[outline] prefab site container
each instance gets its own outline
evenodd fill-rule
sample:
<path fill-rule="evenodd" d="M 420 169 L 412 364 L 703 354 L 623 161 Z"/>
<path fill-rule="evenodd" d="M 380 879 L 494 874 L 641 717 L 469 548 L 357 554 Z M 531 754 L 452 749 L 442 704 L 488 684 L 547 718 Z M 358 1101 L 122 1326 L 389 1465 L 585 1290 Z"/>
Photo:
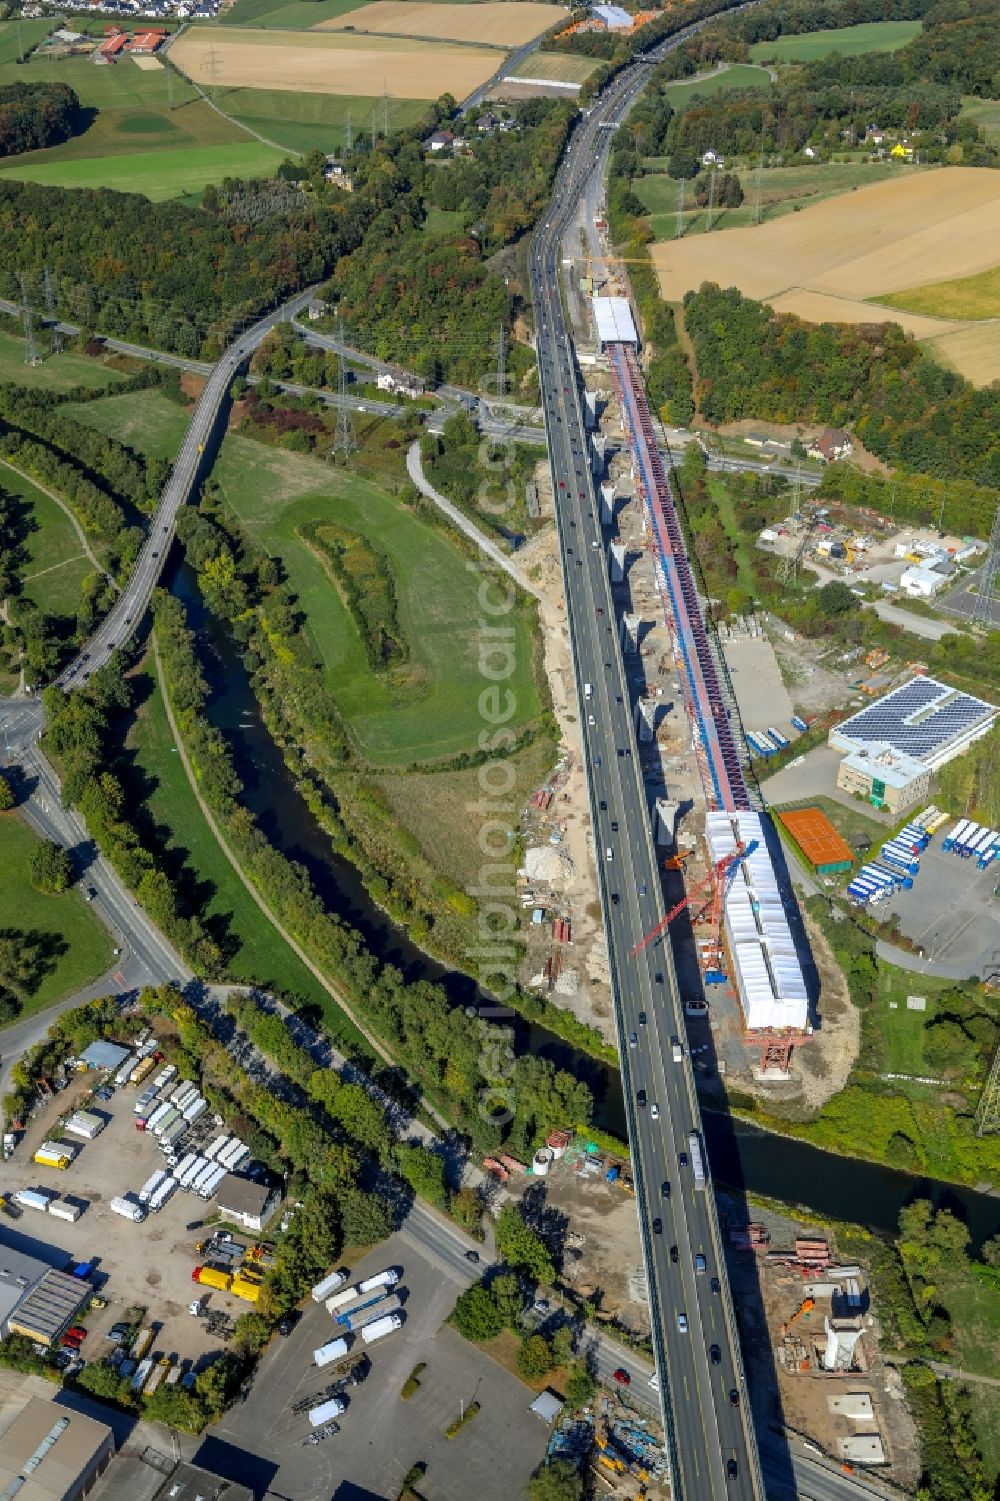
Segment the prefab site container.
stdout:
<path fill-rule="evenodd" d="M 159 1138 L 161 1149 L 165 1152 L 171 1151 L 186 1134 L 188 1130 L 188 1123 L 180 1117 L 166 1129 L 161 1131 Z"/>
<path fill-rule="evenodd" d="M 337 1396 L 309 1411 L 308 1417 L 311 1426 L 315 1428 L 321 1427 L 344 1412 L 346 1408 L 345 1401 Z"/>
<path fill-rule="evenodd" d="M 217 1160 L 220 1154 L 235 1138 L 223 1133 L 213 1139 L 204 1150 L 205 1157 L 209 1160 Z"/>
<path fill-rule="evenodd" d="M 194 1174 L 189 1178 L 188 1187 L 193 1192 L 198 1192 L 204 1182 L 206 1182 L 216 1169 L 216 1164 L 206 1161 L 196 1174 Z"/>
<path fill-rule="evenodd" d="M 177 1073 L 177 1067 L 173 1064 L 166 1064 L 157 1074 L 154 1079 L 153 1083 L 158 1090 L 165 1088 L 173 1079 Z"/>
<path fill-rule="evenodd" d="M 207 1102 L 200 1094 L 193 1102 L 189 1103 L 182 1113 L 186 1122 L 190 1125 L 200 1118 L 203 1113 L 208 1109 Z"/>

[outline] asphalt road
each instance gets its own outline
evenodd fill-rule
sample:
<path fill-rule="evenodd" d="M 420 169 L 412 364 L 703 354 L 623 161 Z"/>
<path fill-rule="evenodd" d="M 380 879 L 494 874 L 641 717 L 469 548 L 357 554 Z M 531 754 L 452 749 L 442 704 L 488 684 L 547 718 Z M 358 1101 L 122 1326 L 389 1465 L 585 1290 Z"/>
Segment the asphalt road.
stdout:
<path fill-rule="evenodd" d="M 758 1501 L 764 1494 L 712 1192 L 697 1187 L 690 1163 L 689 1133 L 701 1130 L 690 1060 L 672 1061 L 671 1038 L 685 1038 L 681 999 L 668 943 L 658 943 L 633 956 L 631 948 L 663 916 L 662 897 L 615 618 L 605 560 L 606 545 L 595 500 L 572 346 L 564 320 L 559 283 L 561 243 L 606 156 L 605 132 L 624 118 L 647 76 L 645 66 L 638 63 L 625 70 L 575 131 L 559 174 L 552 204 L 532 244 L 530 271 L 537 323 L 537 348 L 586 760 L 600 890 L 606 931 L 657 1364 L 675 1495 L 679 1501 L 717 1501 L 728 1496 Z"/>

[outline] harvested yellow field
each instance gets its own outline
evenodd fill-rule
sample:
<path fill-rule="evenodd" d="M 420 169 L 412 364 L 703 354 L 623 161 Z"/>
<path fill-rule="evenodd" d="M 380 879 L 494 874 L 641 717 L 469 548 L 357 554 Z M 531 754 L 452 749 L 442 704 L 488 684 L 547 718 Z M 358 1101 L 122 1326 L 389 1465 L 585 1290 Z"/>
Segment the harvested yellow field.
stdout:
<path fill-rule="evenodd" d="M 132 60 L 135 65 L 141 70 L 146 71 L 154 71 L 161 70 L 163 65 L 159 59 L 154 56 L 138 55 L 133 55 Z"/>
<path fill-rule="evenodd" d="M 491 49 L 429 41 L 318 32 L 242 31 L 235 35 L 224 29 L 197 28 L 183 34 L 170 47 L 170 59 L 184 74 L 201 84 L 352 96 L 380 96 L 385 92 L 396 99 L 435 99 L 446 91 L 462 99 L 497 71 L 497 54 Z"/>
<path fill-rule="evenodd" d="M 489 0 L 472 4 L 422 3 L 418 0 L 373 0 L 362 9 L 319 23 L 315 30 L 379 33 L 468 42 L 480 42 L 486 45 L 516 47 L 533 40 L 562 19 L 565 13 L 561 8 L 522 0 Z"/>
<path fill-rule="evenodd" d="M 740 228 L 649 246 L 664 297 L 674 302 L 706 280 L 737 287 L 746 295 L 812 321 L 869 322 L 892 320 L 921 340 L 945 337 L 949 362 L 977 383 L 1000 376 L 1000 346 L 991 360 L 982 340 L 955 338 L 967 329 L 964 320 L 883 306 L 878 297 L 923 286 L 938 279 L 971 277 L 1000 265 L 1000 171 L 959 168 L 943 168 L 881 182 L 825 201 L 759 227 Z"/>
<path fill-rule="evenodd" d="M 942 363 L 954 369 L 976 385 L 986 385 L 1000 377 L 1000 319 L 963 323 L 952 330 L 926 341 L 929 348 Z"/>

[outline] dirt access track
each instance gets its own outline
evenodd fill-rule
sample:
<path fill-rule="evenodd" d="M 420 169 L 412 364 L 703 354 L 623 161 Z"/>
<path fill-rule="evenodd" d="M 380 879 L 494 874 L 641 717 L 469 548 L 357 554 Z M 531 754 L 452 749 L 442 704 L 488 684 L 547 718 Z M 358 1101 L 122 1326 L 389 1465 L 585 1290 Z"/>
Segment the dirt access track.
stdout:
<path fill-rule="evenodd" d="M 416 0 L 373 0 L 363 8 L 320 23 L 313 29 L 320 31 L 349 31 L 480 43 L 493 46 L 516 47 L 533 40 L 565 17 L 566 12 L 560 7 L 514 0 L 488 0 L 475 4 L 420 3 Z"/>
<path fill-rule="evenodd" d="M 814 322 L 871 323 L 891 320 L 921 340 L 934 339 L 940 352 L 967 378 L 983 383 L 1000 376 L 1000 335 L 996 323 L 974 324 L 962 319 L 940 319 L 877 305 L 878 296 L 983 272 L 1000 263 L 1000 171 L 956 167 L 905 175 L 827 200 L 770 223 L 659 243 L 650 247 L 664 298 L 675 302 L 706 280 L 738 288 L 746 295 Z M 975 330 L 991 330 L 992 358 Z"/>
<path fill-rule="evenodd" d="M 463 99 L 498 70 L 496 49 L 392 37 L 313 32 L 239 31 L 200 27 L 181 36 L 170 48 L 170 61 L 198 84 L 378 98 L 385 92 L 394 99 L 435 99 L 446 92 Z"/>

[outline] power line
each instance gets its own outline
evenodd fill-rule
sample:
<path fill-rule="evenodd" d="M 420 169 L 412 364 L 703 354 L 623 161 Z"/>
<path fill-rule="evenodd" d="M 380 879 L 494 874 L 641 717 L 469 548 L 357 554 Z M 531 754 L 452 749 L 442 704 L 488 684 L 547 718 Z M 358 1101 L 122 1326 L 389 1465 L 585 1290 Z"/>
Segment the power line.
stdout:
<path fill-rule="evenodd" d="M 706 232 L 711 232 L 713 219 L 715 196 L 716 170 L 714 163 L 710 170 L 709 196 L 707 212 Z"/>
<path fill-rule="evenodd" d="M 47 318 L 50 326 L 50 350 L 52 354 L 60 353 L 63 347 L 62 336 L 57 315 L 52 277 L 48 265 L 44 269 L 44 294 Z"/>
<path fill-rule="evenodd" d="M 25 364 L 31 366 L 36 365 L 41 361 L 35 338 L 33 317 L 29 299 L 27 278 L 24 273 L 19 273 L 18 278 L 22 296 L 21 314 L 25 335 Z"/>
<path fill-rule="evenodd" d="M 1000 578 L 1000 506 L 998 506 L 994 519 L 986 559 L 980 574 L 977 593 L 972 618 L 972 625 L 988 631 L 995 628 L 996 624 L 993 617 L 996 594 L 997 583 Z"/>
<path fill-rule="evenodd" d="M 341 348 L 338 352 L 338 397 L 337 422 L 332 451 L 334 455 L 343 454 L 346 461 L 358 447 L 356 433 L 352 414 L 348 406 L 347 387 L 347 368 L 343 352 L 344 337 L 343 320 L 339 319 L 338 340 Z"/>
<path fill-rule="evenodd" d="M 760 150 L 755 176 L 755 182 L 753 216 L 753 223 L 758 226 L 762 221 L 762 177 L 764 162 L 764 126 L 762 117 Z"/>

